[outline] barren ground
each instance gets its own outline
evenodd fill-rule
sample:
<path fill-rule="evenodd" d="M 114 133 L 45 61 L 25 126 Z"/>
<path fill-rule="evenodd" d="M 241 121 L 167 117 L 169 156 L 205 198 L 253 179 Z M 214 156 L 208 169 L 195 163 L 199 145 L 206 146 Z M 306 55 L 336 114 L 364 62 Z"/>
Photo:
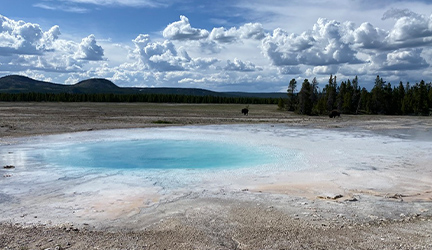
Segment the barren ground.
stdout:
<path fill-rule="evenodd" d="M 5 222 L 0 225 L 0 247 L 4 249 L 214 249 L 432 249 L 432 189 L 412 190 L 415 196 L 395 192 L 385 196 L 379 189 L 375 192 L 361 192 L 352 199 L 336 199 L 315 196 L 313 184 L 296 183 L 290 186 L 268 186 L 255 190 L 248 190 L 225 196 L 220 194 L 205 198 L 189 197 L 155 207 L 152 212 L 154 216 L 152 222 L 140 228 L 129 226 L 98 229 L 87 225 L 55 224 L 45 224 L 25 225 Z M 342 129 L 360 128 L 380 133 L 389 133 L 395 130 L 402 130 L 411 135 L 430 138 L 432 131 L 432 119 L 428 117 L 351 116 L 345 115 L 336 119 L 325 117 L 307 117 L 277 110 L 277 105 L 250 105 L 250 116 L 243 116 L 240 111 L 243 105 L 117 103 L 0 103 L 0 141 L 9 138 L 79 131 L 124 128 L 141 128 L 145 127 L 220 124 L 249 124 L 266 123 L 309 128 Z M 331 184 L 324 179 L 320 187 L 332 189 Z M 432 168 L 431 162 L 425 162 L 423 168 Z M 6 179 L 6 169 L 2 169 L 2 179 Z M 0 178 L 0 187 L 5 183 Z"/>

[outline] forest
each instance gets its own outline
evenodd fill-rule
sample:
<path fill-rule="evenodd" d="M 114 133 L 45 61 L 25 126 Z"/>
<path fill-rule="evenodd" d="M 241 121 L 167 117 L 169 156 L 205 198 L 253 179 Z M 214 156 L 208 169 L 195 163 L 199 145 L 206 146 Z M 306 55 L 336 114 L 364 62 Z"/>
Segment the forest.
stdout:
<path fill-rule="evenodd" d="M 391 85 L 378 76 L 376 77 L 374 85 L 370 92 L 367 89 L 359 87 L 357 75 L 353 80 L 342 81 L 338 86 L 336 76 L 330 75 L 329 81 L 324 88 L 319 89 L 316 77 L 310 83 L 308 79 L 304 79 L 300 91 L 296 94 L 297 83 L 295 79 L 291 80 L 288 86 L 288 96 L 286 100 L 280 99 L 278 102 L 279 109 L 284 110 L 294 111 L 300 114 L 309 115 L 319 115 L 328 114 L 331 110 L 336 110 L 344 114 L 372 114 L 395 115 L 431 115 L 432 107 L 432 84 L 422 81 L 412 85 L 408 82 L 405 84 L 401 82 L 396 86 Z"/>
<path fill-rule="evenodd" d="M 297 91 L 297 82 L 294 78 L 289 82 L 286 98 L 274 98 L 226 96 L 220 96 L 206 95 L 202 96 L 179 94 L 154 94 L 144 93 L 138 94 L 100 93 L 39 93 L 35 92 L 27 93 L 0 93 L 0 101 L 15 102 L 142 102 L 165 103 L 200 103 L 253 104 L 277 104 L 279 110 L 293 111 L 299 114 L 308 115 L 326 115 L 334 109 L 343 114 L 371 114 L 394 115 L 432 115 L 432 83 L 425 83 L 423 80 L 415 84 L 401 82 L 397 85 L 393 86 L 377 76 L 373 87 L 370 92 L 365 88 L 360 87 L 358 77 L 337 84 L 337 76 L 330 75 L 328 82 L 323 88 L 319 88 L 315 77 L 311 82 L 306 78 L 301 85 L 300 91 Z"/>
<path fill-rule="evenodd" d="M 278 98 L 243 97 L 210 96 L 212 95 L 201 96 L 176 94 L 125 94 L 103 93 L 36 93 L 32 92 L 30 93 L 0 93 L 0 101 L 15 102 L 142 102 L 165 103 L 212 103 L 241 104 L 278 104 Z"/>

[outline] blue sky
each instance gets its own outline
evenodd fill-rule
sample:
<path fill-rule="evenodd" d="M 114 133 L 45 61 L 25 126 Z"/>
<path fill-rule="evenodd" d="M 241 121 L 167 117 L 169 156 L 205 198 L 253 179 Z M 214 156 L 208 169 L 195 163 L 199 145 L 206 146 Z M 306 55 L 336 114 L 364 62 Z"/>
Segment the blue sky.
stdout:
<path fill-rule="evenodd" d="M 339 81 L 350 79 L 357 75 L 361 85 L 370 89 L 377 74 L 394 85 L 401 81 L 414 83 L 423 80 L 430 82 L 432 78 L 432 0 L 426 0 L 284 0 L 229 1 L 215 0 L 60 0 L 2 0 L 0 11 L 0 75 L 19 74 L 42 80 L 66 84 L 73 84 L 81 80 L 96 77 L 106 78 L 121 86 L 158 87 L 189 87 L 223 91 L 271 92 L 276 91 L 285 92 L 290 79 L 295 78 L 298 82 L 316 77 L 321 87 L 325 86 L 330 74 L 337 75 Z"/>

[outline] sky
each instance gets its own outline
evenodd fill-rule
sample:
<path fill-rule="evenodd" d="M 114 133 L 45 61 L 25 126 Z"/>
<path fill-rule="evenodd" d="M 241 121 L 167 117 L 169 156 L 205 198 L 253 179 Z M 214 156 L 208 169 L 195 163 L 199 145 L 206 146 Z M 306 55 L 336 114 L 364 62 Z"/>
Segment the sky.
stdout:
<path fill-rule="evenodd" d="M 218 91 L 269 92 L 286 92 L 290 79 L 297 79 L 299 89 L 304 79 L 317 79 L 321 89 L 327 84 L 330 75 L 336 75 L 339 83 L 358 76 L 360 86 L 371 89 L 377 74 L 393 87 L 401 82 L 432 82 L 432 0 L 238 0 L 234 1 L 206 0 L 0 0 L 0 76 L 15 74 L 24 75 L 39 80 L 65 84 L 73 84 L 89 78 L 106 78 L 123 87 L 173 87 L 200 88 Z"/>

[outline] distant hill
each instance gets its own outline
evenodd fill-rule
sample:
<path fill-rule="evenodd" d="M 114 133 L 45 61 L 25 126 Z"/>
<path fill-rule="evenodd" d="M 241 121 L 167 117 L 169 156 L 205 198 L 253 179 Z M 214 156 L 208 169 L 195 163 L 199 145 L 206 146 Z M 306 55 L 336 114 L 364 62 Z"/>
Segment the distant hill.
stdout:
<path fill-rule="evenodd" d="M 36 80 L 23 76 L 15 75 L 11 75 L 0 78 L 0 92 L 5 93 L 25 93 L 29 92 L 48 93 L 60 93 L 65 92 L 65 85 L 57 84 L 41 81 Z"/>
<path fill-rule="evenodd" d="M 59 84 L 35 80 L 28 77 L 16 75 L 8 75 L 0 78 L 0 93 L 71 93 L 95 93 L 130 94 L 172 94 L 198 96 L 210 96 L 233 97 L 249 97 L 272 98 L 285 98 L 287 93 L 259 93 L 237 92 L 217 92 L 203 89 L 193 88 L 145 88 L 119 87 L 112 82 L 106 79 L 96 78 L 81 81 L 73 85 Z"/>
<path fill-rule="evenodd" d="M 77 89 L 82 89 L 91 90 L 97 92 L 104 91 L 115 92 L 119 90 L 120 88 L 112 82 L 106 79 L 94 78 L 95 79 L 90 79 L 81 81 L 74 85 L 72 85 L 72 88 Z"/>

